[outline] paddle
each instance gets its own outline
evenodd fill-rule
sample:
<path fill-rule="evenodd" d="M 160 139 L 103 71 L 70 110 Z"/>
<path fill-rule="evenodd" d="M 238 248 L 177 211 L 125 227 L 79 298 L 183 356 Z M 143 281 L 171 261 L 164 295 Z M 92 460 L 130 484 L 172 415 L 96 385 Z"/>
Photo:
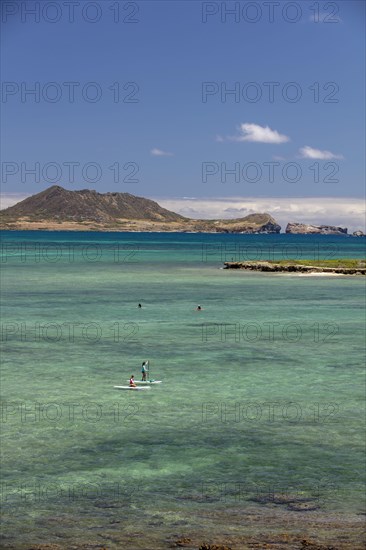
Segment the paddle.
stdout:
<path fill-rule="evenodd" d="M 153 381 L 151 377 L 150 362 L 148 359 L 148 374 L 150 383 L 152 381 Z"/>

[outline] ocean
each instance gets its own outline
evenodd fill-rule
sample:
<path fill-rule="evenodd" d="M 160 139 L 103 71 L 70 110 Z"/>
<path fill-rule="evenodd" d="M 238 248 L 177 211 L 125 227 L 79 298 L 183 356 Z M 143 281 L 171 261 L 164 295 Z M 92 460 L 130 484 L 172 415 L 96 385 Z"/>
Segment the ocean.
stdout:
<path fill-rule="evenodd" d="M 363 548 L 361 528 L 365 515 L 364 487 L 365 390 L 364 315 L 365 278 L 352 276 L 277 274 L 224 270 L 223 262 L 232 260 L 365 258 L 365 239 L 344 236 L 125 233 L 2 231 L 1 411 L 2 451 L 2 548 L 29 548 L 33 545 L 55 544 L 55 548 L 157 549 L 174 547 L 199 548 L 200 543 L 225 544 L 231 548 L 273 548 L 298 548 L 305 537 L 341 548 Z M 163 382 L 144 391 L 118 391 L 113 385 L 127 385 L 132 373 L 139 380 L 143 360 L 150 361 L 150 376 Z"/>

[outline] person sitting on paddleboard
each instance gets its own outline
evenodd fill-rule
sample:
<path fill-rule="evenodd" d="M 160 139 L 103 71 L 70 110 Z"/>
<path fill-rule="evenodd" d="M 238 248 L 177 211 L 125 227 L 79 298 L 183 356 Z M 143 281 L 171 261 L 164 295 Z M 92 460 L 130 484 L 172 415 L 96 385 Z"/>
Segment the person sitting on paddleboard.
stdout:
<path fill-rule="evenodd" d="M 137 387 L 135 383 L 134 376 L 135 375 L 131 375 L 131 377 L 129 383 L 130 387 Z"/>
<path fill-rule="evenodd" d="M 142 375 L 142 381 L 146 381 L 147 380 L 148 366 L 148 361 L 144 361 L 142 364 L 142 371 L 141 369 Z"/>

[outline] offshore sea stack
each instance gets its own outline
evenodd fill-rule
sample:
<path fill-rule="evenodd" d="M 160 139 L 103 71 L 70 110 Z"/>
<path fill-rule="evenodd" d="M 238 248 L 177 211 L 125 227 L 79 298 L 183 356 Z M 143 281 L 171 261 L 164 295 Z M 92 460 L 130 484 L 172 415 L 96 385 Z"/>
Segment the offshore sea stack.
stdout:
<path fill-rule="evenodd" d="M 346 235 L 349 229 L 336 226 L 324 225 L 314 225 L 298 223 L 288 223 L 285 232 L 291 234 L 311 234 L 334 235 Z"/>

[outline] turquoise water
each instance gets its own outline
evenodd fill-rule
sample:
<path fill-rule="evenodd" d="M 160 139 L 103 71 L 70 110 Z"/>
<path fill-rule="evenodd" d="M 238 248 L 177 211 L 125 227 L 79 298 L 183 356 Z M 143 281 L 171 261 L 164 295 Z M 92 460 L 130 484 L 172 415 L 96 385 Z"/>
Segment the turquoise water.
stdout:
<path fill-rule="evenodd" d="M 278 235 L 254 236 L 238 235 L 3 232 L 2 265 L 2 480 L 3 529 L 5 545 L 54 541 L 88 540 L 98 527 L 99 541 L 110 548 L 121 547 L 108 536 L 112 517 L 121 531 L 130 533 L 136 525 L 154 525 L 154 535 L 162 540 L 168 536 L 167 518 L 172 518 L 176 529 L 196 529 L 200 512 L 232 508 L 243 510 L 256 506 L 259 514 L 274 499 L 293 500 L 309 500 L 321 514 L 361 514 L 363 510 L 364 424 L 364 310 L 365 282 L 363 277 L 274 275 L 221 270 L 223 260 L 364 257 L 364 238 Z M 149 358 L 152 377 L 164 383 L 142 392 L 116 391 L 113 385 L 127 384 L 131 373 L 140 378 L 141 362 Z M 145 548 L 133 542 L 129 548 Z"/>

